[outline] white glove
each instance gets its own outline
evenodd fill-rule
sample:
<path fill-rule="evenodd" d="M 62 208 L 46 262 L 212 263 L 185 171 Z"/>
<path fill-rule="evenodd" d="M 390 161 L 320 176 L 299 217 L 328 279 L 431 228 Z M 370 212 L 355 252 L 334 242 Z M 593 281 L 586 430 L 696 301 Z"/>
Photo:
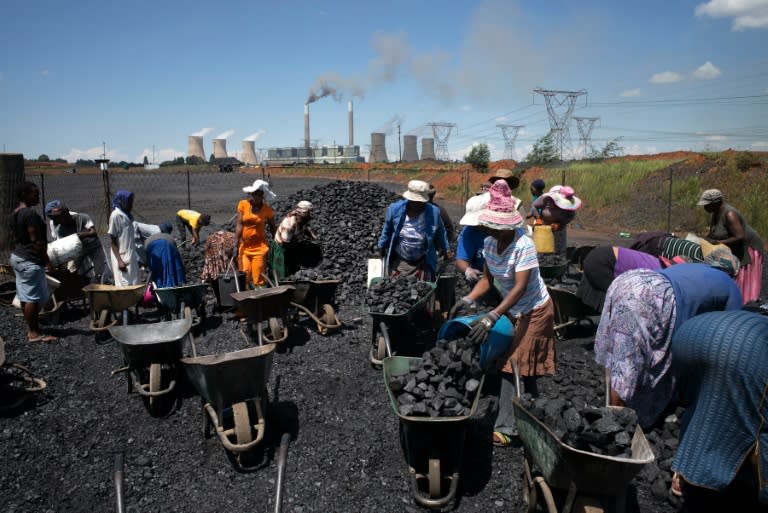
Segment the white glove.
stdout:
<path fill-rule="evenodd" d="M 468 282 L 478 282 L 481 277 L 482 273 L 478 270 L 468 266 L 464 273 L 465 277 Z"/>

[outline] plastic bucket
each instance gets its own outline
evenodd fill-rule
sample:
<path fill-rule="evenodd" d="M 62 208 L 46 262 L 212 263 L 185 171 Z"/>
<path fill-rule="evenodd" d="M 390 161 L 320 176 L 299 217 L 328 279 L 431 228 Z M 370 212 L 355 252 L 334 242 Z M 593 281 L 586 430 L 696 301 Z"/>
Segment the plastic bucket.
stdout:
<path fill-rule="evenodd" d="M 76 258 L 82 254 L 83 248 L 83 244 L 76 233 L 48 243 L 47 248 L 48 256 L 53 266 L 56 267 Z"/>
<path fill-rule="evenodd" d="M 487 339 L 480 347 L 480 365 L 484 372 L 489 372 L 493 371 L 497 361 L 507 353 L 511 347 L 514 333 L 514 327 L 507 316 L 503 314 L 490 331 Z M 469 332 L 473 322 L 483 317 L 482 313 L 481 315 L 458 317 L 443 324 L 437 336 L 438 339 L 452 340 L 458 338 L 465 337 Z"/>
<path fill-rule="evenodd" d="M 555 253 L 555 243 L 551 225 L 535 225 L 533 231 L 533 236 L 532 236 L 536 249 L 538 253 Z"/>
<path fill-rule="evenodd" d="M 221 273 L 218 278 L 214 281 L 214 291 L 219 307 L 233 307 L 237 304 L 234 299 L 229 294 L 246 290 L 245 277 L 245 273 L 240 270 L 235 273 L 229 272 Z"/>

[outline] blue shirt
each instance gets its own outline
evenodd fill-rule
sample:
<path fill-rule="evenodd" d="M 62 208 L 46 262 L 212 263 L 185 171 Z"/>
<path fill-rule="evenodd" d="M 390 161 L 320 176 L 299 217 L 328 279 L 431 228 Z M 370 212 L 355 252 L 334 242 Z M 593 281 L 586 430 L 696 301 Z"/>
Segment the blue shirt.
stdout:
<path fill-rule="evenodd" d="M 735 282 L 727 273 L 704 264 L 698 263 L 682 263 L 657 271 L 670 281 L 675 295 L 676 311 L 675 325 L 673 329 L 673 334 L 682 323 L 695 316 L 707 312 L 725 310 L 740 310 L 742 305 L 742 297 L 739 289 Z"/>
<path fill-rule="evenodd" d="M 479 228 L 474 226 L 466 226 L 462 229 L 457 242 L 456 259 L 468 262 L 472 268 L 479 270 L 483 270 L 485 261 L 483 254 L 484 239 L 488 235 Z"/>
<path fill-rule="evenodd" d="M 445 227 L 440 216 L 439 208 L 433 204 L 426 203 L 423 215 L 425 235 L 427 244 L 426 253 L 426 263 L 432 275 L 436 275 L 437 263 L 437 253 L 436 244 L 444 251 L 448 251 L 449 247 Z M 399 245 L 399 235 L 405 222 L 408 200 L 402 199 L 389 205 L 386 211 L 385 220 L 378 243 L 379 249 L 386 249 L 385 262 L 390 262 L 393 253 Z"/>

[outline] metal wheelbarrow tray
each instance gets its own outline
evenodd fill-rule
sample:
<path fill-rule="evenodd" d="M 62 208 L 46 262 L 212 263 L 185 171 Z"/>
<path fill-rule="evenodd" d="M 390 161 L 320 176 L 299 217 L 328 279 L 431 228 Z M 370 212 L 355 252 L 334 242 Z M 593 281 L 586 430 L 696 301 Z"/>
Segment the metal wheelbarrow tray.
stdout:
<path fill-rule="evenodd" d="M 112 320 L 111 324 L 107 324 L 110 314 L 114 314 L 136 306 L 143 298 L 147 285 L 146 283 L 122 287 L 103 284 L 89 284 L 82 289 L 88 299 L 91 313 L 90 329 L 94 331 L 103 331 L 116 324 L 116 320 Z"/>
<path fill-rule="evenodd" d="M 625 458 L 602 455 L 576 449 L 564 443 L 543 423 L 522 406 L 518 398 L 514 398 L 513 403 L 519 435 L 525 449 L 525 478 L 527 489 L 529 512 L 535 509 L 536 483 L 540 486 L 544 494 L 550 513 L 557 513 L 554 504 L 549 487 L 568 490 L 565 511 L 569 510 L 577 493 L 610 496 L 614 496 L 616 501 L 616 511 L 623 511 L 627 485 L 638 474 L 646 464 L 654 461 L 655 457 L 641 428 L 637 425 L 631 444 L 631 458 Z M 543 478 L 533 478 L 531 472 L 532 463 L 541 473 Z"/>
<path fill-rule="evenodd" d="M 210 436 L 210 426 L 213 425 L 215 432 L 226 449 L 238 456 L 254 447 L 262 441 L 266 427 L 265 414 L 267 403 L 267 384 L 273 360 L 275 345 L 269 344 L 223 354 L 182 358 L 181 360 L 188 378 L 202 398 L 203 410 L 204 434 L 206 438 Z"/>
<path fill-rule="evenodd" d="M 205 325 L 206 315 L 206 303 L 207 283 L 196 283 L 198 284 L 183 285 L 174 287 L 158 288 L 154 289 L 154 291 L 161 309 L 169 314 L 173 318 L 179 319 L 187 316 L 191 316 L 193 310 L 197 313 L 197 318 L 194 323 Z"/>
<path fill-rule="evenodd" d="M 112 372 L 113 375 L 122 372 L 128 372 L 128 391 L 137 391 L 146 401 L 152 414 L 156 414 L 161 402 L 160 396 L 170 394 L 175 389 L 178 371 L 178 363 L 181 357 L 181 342 L 188 335 L 192 325 L 191 316 L 183 319 L 156 323 L 120 326 L 112 326 L 108 328 L 111 335 L 121 346 L 126 366 Z"/>
<path fill-rule="evenodd" d="M 393 355 L 396 349 L 391 342 L 396 341 L 401 347 L 415 341 L 423 340 L 425 330 L 432 329 L 435 322 L 433 308 L 433 301 L 437 283 L 431 282 L 424 282 L 430 285 L 430 290 L 415 303 L 408 311 L 397 314 L 389 314 L 368 310 L 373 322 L 370 357 L 371 363 L 376 366 L 382 365 L 384 358 Z"/>
<path fill-rule="evenodd" d="M 463 416 L 445 417 L 404 416 L 399 413 L 396 399 L 389 386 L 390 377 L 409 372 L 411 364 L 420 364 L 423 358 L 392 356 L 383 360 L 383 374 L 390 405 L 399 419 L 400 440 L 409 469 L 410 487 L 414 499 L 421 505 L 432 508 L 440 508 L 446 506 L 456 495 L 467 424 L 471 417 L 476 413 L 484 378 L 482 377 L 470 409 L 469 414 Z"/>
<path fill-rule="evenodd" d="M 554 328 L 557 336 L 563 338 L 563 330 L 569 326 L 577 324 L 586 319 L 592 326 L 594 323 L 590 317 L 600 316 L 600 313 L 582 302 L 573 292 L 558 287 L 548 286 L 547 289 L 553 301 L 555 309 L 555 324 Z"/>
<path fill-rule="evenodd" d="M 256 341 L 261 346 L 264 342 L 271 343 L 279 343 L 285 341 L 288 336 L 288 310 L 292 297 L 294 287 L 286 285 L 239 292 L 230 294 L 238 309 L 247 317 L 249 334 L 253 340 L 253 329 L 255 325 L 257 334 Z M 268 321 L 269 336 L 263 333 L 262 321 Z"/>
<path fill-rule="evenodd" d="M 47 385 L 43 379 L 35 377 L 30 369 L 20 364 L 7 362 L 6 357 L 4 340 L 0 337 L 0 412 L 5 412 L 13 410 L 32 397 L 33 393 L 41 392 Z"/>
<path fill-rule="evenodd" d="M 294 287 L 291 305 L 308 316 L 316 323 L 318 332 L 322 335 L 326 335 L 342 326 L 333 307 L 336 289 L 342 280 L 300 280 L 296 281 L 283 281 L 282 284 Z"/>

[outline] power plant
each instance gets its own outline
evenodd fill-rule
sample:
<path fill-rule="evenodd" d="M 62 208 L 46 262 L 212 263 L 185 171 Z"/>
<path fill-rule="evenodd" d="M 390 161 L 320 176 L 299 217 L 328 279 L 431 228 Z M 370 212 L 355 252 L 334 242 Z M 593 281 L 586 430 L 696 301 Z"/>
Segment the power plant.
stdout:
<path fill-rule="evenodd" d="M 375 132 L 371 134 L 371 147 L 369 159 L 369 163 L 379 163 L 388 161 L 386 152 L 385 141 L 385 133 L 379 133 Z"/>
<path fill-rule="evenodd" d="M 364 162 L 364 158 L 360 156 L 360 147 L 354 145 L 353 124 L 353 108 L 351 100 L 348 104 L 348 120 L 349 144 L 344 146 L 338 145 L 315 147 L 311 147 L 309 104 L 304 103 L 304 147 L 275 147 L 267 149 L 266 165 L 291 165 L 320 163 L 335 164 L 353 162 Z"/>
<path fill-rule="evenodd" d="M 417 135 L 404 135 L 403 138 L 403 148 L 402 161 L 407 162 L 414 162 L 419 160 L 417 148 Z"/>
<path fill-rule="evenodd" d="M 434 140 L 433 138 L 422 138 L 422 145 L 421 160 L 434 160 L 436 159 L 435 155 Z"/>
<path fill-rule="evenodd" d="M 242 140 L 242 154 L 240 160 L 243 164 L 248 165 L 255 165 L 260 164 L 256 154 L 255 149 L 255 141 L 251 140 Z"/>
<path fill-rule="evenodd" d="M 193 135 L 188 137 L 188 151 L 187 153 L 188 157 L 198 157 L 204 161 L 208 160 L 203 147 L 203 136 L 195 136 Z"/>
<path fill-rule="evenodd" d="M 226 147 L 226 139 L 213 139 L 213 152 L 214 158 L 228 158 Z"/>

